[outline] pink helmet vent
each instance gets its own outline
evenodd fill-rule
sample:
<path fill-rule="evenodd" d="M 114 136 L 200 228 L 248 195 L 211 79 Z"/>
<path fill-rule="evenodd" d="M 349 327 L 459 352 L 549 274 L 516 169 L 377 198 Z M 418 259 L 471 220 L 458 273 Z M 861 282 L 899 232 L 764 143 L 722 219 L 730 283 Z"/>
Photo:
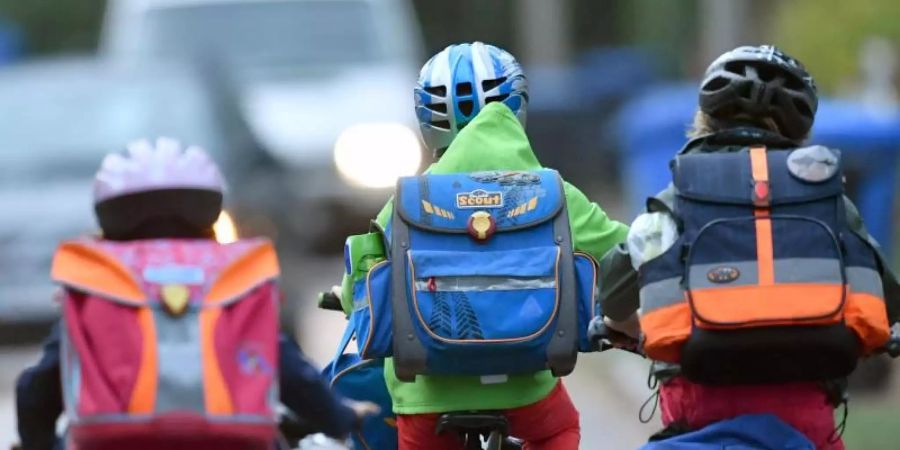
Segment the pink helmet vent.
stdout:
<path fill-rule="evenodd" d="M 104 159 L 94 181 L 94 204 L 113 198 L 135 193 L 159 190 L 176 189 L 199 189 L 223 193 L 225 189 L 223 178 L 216 164 L 205 150 L 194 145 L 183 149 L 178 140 L 160 137 L 156 140 L 155 145 L 146 139 L 138 140 L 128 144 L 126 152 L 118 152 L 107 155 Z"/>

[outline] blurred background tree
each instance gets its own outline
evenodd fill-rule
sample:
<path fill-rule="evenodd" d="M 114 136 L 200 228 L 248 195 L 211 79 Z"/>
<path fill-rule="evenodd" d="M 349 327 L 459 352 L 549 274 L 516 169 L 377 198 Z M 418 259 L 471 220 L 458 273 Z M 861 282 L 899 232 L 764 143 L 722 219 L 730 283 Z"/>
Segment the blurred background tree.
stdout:
<path fill-rule="evenodd" d="M 900 2 L 893 0 L 814 0 L 791 0 L 776 3 L 768 27 L 773 41 L 804 62 L 815 76 L 820 88 L 826 93 L 847 93 L 852 87 L 859 71 L 859 53 L 866 41 L 875 36 L 884 38 L 893 44 L 895 51 L 900 40 L 900 27 L 897 22 L 900 15 Z"/>
<path fill-rule="evenodd" d="M 16 22 L 24 32 L 25 52 L 35 54 L 80 51 L 88 51 L 96 47 L 99 38 L 100 26 L 105 5 L 105 0 L 0 0 L 0 18 Z"/>

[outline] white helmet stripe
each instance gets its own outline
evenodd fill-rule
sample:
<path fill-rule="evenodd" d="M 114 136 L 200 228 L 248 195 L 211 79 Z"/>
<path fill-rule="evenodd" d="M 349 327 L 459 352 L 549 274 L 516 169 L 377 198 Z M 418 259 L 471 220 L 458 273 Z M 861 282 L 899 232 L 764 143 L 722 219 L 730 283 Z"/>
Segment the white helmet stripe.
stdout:
<path fill-rule="evenodd" d="M 500 76 L 496 72 L 492 57 L 490 53 L 490 49 L 484 44 L 480 42 L 476 42 L 473 46 L 473 57 L 477 79 L 481 81 L 488 80 L 494 80 Z M 479 104 L 485 105 L 486 92 L 481 88 L 477 89 Z"/>

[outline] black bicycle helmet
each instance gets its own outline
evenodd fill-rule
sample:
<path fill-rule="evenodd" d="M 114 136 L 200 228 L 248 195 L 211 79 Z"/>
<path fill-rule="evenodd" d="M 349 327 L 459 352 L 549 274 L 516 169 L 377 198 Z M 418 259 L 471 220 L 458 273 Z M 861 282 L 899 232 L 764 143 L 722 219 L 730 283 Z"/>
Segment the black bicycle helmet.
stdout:
<path fill-rule="evenodd" d="M 817 90 L 813 79 L 800 62 L 772 45 L 757 46 L 742 46 L 723 54 L 710 65 L 705 74 L 699 93 L 700 110 L 717 119 L 728 120 L 743 116 L 761 120 L 767 118 L 773 120 L 781 134 L 793 140 L 803 139 L 812 127 L 818 103 Z"/>

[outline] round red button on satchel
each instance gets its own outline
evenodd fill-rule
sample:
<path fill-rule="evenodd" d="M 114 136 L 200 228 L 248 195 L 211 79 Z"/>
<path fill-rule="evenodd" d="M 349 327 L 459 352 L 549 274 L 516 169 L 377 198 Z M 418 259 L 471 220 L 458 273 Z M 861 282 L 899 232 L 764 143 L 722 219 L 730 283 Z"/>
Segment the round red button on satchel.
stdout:
<path fill-rule="evenodd" d="M 754 183 L 753 193 L 754 191 L 754 203 L 759 206 L 768 206 L 770 193 L 769 184 L 766 182 L 758 181 Z"/>
<path fill-rule="evenodd" d="M 496 223 L 494 218 L 486 211 L 476 211 L 469 217 L 467 225 L 467 230 L 472 238 L 479 242 L 484 242 L 492 236 L 496 230 Z"/>

